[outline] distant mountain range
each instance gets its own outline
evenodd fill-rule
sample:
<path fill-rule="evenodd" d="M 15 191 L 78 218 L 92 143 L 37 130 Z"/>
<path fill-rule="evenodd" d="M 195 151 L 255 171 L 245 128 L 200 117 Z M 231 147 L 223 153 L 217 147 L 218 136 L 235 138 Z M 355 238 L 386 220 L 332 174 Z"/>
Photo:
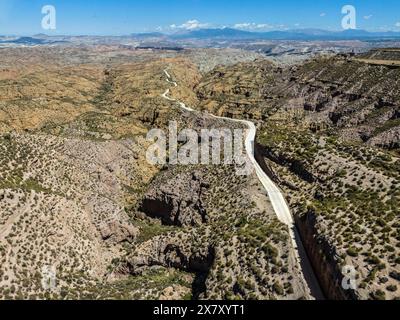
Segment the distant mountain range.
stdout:
<path fill-rule="evenodd" d="M 43 34 L 39 34 L 31 37 L 0 37 L 0 44 L 9 44 L 30 46 L 56 44 L 69 42 L 75 39 L 95 38 L 98 40 L 103 38 L 106 39 L 131 38 L 143 42 L 155 41 L 159 44 L 161 40 L 167 43 L 181 40 L 227 40 L 231 41 L 238 40 L 306 40 L 314 41 L 341 40 L 400 40 L 400 32 L 370 32 L 363 30 L 329 31 L 318 29 L 304 29 L 281 31 L 259 32 L 253 32 L 230 28 L 215 28 L 213 29 L 202 29 L 183 31 L 173 34 L 166 34 L 158 32 L 144 33 L 135 33 L 128 36 L 121 37 L 81 36 L 60 36 L 54 37 Z"/>
<path fill-rule="evenodd" d="M 133 37 L 139 39 L 154 38 L 158 38 L 165 37 L 167 36 L 162 33 L 158 32 L 152 32 L 148 33 L 135 33 L 130 35 Z"/>
<path fill-rule="evenodd" d="M 46 40 L 29 37 L 19 37 L 19 38 L 7 40 L 0 41 L 0 43 L 13 44 L 18 44 L 33 45 L 37 45 L 44 44 L 47 42 Z"/>
<path fill-rule="evenodd" d="M 218 29 L 200 29 L 169 35 L 160 33 L 134 34 L 132 36 L 139 39 L 163 37 L 176 40 L 189 39 L 212 39 L 241 40 L 245 39 L 286 40 L 358 40 L 379 39 L 386 38 L 384 39 L 400 38 L 400 32 L 370 32 L 363 30 L 328 31 L 319 29 L 305 29 L 281 31 L 259 32 L 254 32 L 241 30 L 230 28 L 222 28 Z"/>
<path fill-rule="evenodd" d="M 65 41 L 53 41 L 46 39 L 40 38 L 38 34 L 38 37 L 20 37 L 13 39 L 0 40 L 0 44 L 14 44 L 31 46 L 38 45 L 52 44 L 61 43 Z"/>

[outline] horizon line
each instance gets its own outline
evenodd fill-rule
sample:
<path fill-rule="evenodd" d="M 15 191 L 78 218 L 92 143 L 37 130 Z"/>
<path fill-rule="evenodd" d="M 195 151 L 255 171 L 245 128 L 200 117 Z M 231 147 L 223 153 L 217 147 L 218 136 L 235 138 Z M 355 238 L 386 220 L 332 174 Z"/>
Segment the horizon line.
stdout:
<path fill-rule="evenodd" d="M 35 33 L 26 33 L 4 34 L 0 34 L 0 37 L 33 37 L 41 35 L 51 37 L 69 36 L 74 37 L 94 36 L 101 37 L 128 37 L 134 35 L 159 34 L 167 36 L 177 35 L 182 34 L 188 33 L 196 31 L 207 30 L 222 30 L 226 29 L 238 31 L 255 34 L 266 34 L 274 32 L 278 32 L 311 31 L 309 30 L 321 31 L 329 33 L 335 33 L 357 31 L 367 32 L 372 34 L 377 33 L 400 33 L 400 29 L 399 31 L 389 29 L 380 31 L 376 30 L 360 29 L 361 28 L 343 30 L 345 29 L 337 29 L 333 30 L 329 29 L 317 28 L 310 27 L 306 28 L 276 29 L 266 30 L 262 31 L 254 30 L 250 30 L 240 29 L 232 27 L 210 27 L 206 28 L 186 29 L 174 32 L 169 32 L 157 30 L 151 31 L 143 31 L 119 34 L 112 34 L 78 33 L 70 33 L 56 34 L 56 32 L 47 33 L 43 32 Z"/>

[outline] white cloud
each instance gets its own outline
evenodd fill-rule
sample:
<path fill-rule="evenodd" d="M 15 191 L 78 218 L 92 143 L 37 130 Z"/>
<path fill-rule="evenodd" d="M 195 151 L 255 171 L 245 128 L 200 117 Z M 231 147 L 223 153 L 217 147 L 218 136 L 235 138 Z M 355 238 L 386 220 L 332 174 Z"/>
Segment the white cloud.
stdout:
<path fill-rule="evenodd" d="M 366 20 L 368 20 L 372 18 L 374 16 L 372 15 L 369 15 L 362 17 Z"/>
<path fill-rule="evenodd" d="M 171 25 L 170 26 L 171 29 L 178 29 L 193 30 L 197 29 L 206 28 L 210 26 L 210 24 L 208 23 L 202 23 L 197 20 L 193 19 L 194 20 L 189 20 L 186 22 L 180 25 L 173 24 Z"/>
<path fill-rule="evenodd" d="M 256 23 L 251 23 L 245 22 L 247 23 L 238 23 L 233 26 L 233 27 L 237 29 L 254 30 L 260 30 L 267 29 L 271 28 L 271 26 L 267 24 L 263 23 L 258 24 Z"/>
<path fill-rule="evenodd" d="M 252 25 L 249 23 L 238 23 L 234 25 L 234 28 L 241 29 L 246 29 L 250 27 Z"/>
<path fill-rule="evenodd" d="M 395 25 L 396 27 L 400 28 L 400 22 L 396 22 Z"/>
<path fill-rule="evenodd" d="M 267 24 L 257 24 L 257 29 L 264 29 L 272 27 L 271 26 Z"/>
<path fill-rule="evenodd" d="M 324 13 L 323 11 L 320 15 L 320 17 L 325 17 L 326 15 L 325 11 Z"/>

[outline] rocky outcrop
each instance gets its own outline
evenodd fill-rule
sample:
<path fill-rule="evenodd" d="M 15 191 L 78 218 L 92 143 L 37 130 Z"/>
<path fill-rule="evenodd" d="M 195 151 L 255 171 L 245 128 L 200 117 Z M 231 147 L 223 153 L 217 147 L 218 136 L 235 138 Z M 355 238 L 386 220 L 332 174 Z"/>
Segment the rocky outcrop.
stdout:
<path fill-rule="evenodd" d="M 117 271 L 124 274 L 138 275 L 149 268 L 159 266 L 169 268 L 174 268 L 195 273 L 201 273 L 208 272 L 212 265 L 215 257 L 214 248 L 210 245 L 206 243 L 199 247 L 194 246 L 190 235 L 186 233 L 180 233 L 156 237 L 146 242 L 139 245 L 136 249 L 119 267 Z"/>
<path fill-rule="evenodd" d="M 353 300 L 358 299 L 356 292 L 353 290 L 344 290 L 342 286 L 342 281 L 344 277 L 340 269 L 338 261 L 338 255 L 334 246 L 331 245 L 318 230 L 318 218 L 313 212 L 308 212 L 302 216 L 295 216 L 297 225 L 302 241 L 319 281 L 319 283 L 326 297 L 330 300 Z"/>
<path fill-rule="evenodd" d="M 289 157 L 282 153 L 277 153 L 267 146 L 262 146 L 261 144 L 257 144 L 256 153 L 257 160 L 264 170 L 275 182 L 280 183 L 288 183 L 282 181 L 278 178 L 277 174 L 272 171 L 265 162 L 265 158 L 266 158 L 279 165 L 287 167 L 288 169 L 296 174 L 300 177 L 305 181 L 312 183 L 316 181 L 317 179 L 313 174 L 307 167 L 307 166 L 297 159 Z"/>
<path fill-rule="evenodd" d="M 164 224 L 182 226 L 194 226 L 199 225 L 205 222 L 207 217 L 205 208 L 203 202 L 202 196 L 208 185 L 204 182 L 200 173 L 192 173 L 186 172 L 173 177 L 169 177 L 163 182 L 156 180 L 145 195 L 141 205 L 141 210 L 149 216 L 153 218 L 161 219 Z"/>
<path fill-rule="evenodd" d="M 136 239 L 139 232 L 138 228 L 135 227 L 127 223 L 116 221 L 114 221 L 109 223 L 101 225 L 99 228 L 102 239 L 114 243 L 120 243 L 126 241 L 131 242 Z"/>
<path fill-rule="evenodd" d="M 373 146 L 377 146 L 382 148 L 391 149 L 399 149 L 400 147 L 400 126 L 391 129 L 387 131 L 381 133 L 377 135 L 368 141 L 368 144 Z"/>

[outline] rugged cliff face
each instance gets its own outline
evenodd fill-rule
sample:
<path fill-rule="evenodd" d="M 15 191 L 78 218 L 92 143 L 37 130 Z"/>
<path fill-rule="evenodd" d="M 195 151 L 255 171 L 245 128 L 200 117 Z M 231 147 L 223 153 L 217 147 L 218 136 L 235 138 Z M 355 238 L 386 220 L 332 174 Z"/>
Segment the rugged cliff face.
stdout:
<path fill-rule="evenodd" d="M 183 167 L 177 166 L 162 172 L 152 182 L 144 196 L 140 208 L 150 220 L 158 221 L 164 225 L 174 225 L 174 231 L 168 232 L 160 237 L 154 237 L 145 242 L 137 244 L 134 250 L 117 266 L 115 275 L 139 275 L 156 266 L 167 268 L 174 268 L 194 274 L 192 295 L 196 298 L 230 299 L 239 298 L 272 299 L 270 298 L 289 299 L 308 298 L 308 293 L 293 252 L 286 228 L 278 222 L 264 194 L 259 194 L 259 185 L 255 176 L 246 177 L 237 176 L 233 166 L 197 166 Z"/>
<path fill-rule="evenodd" d="M 355 290 L 343 288 L 343 281 L 346 280 L 340 268 L 340 258 L 336 249 L 318 230 L 318 218 L 313 212 L 308 212 L 300 217 L 296 215 L 296 225 L 301 235 L 302 240 L 316 275 L 327 299 L 334 300 L 360 299 Z"/>
<path fill-rule="evenodd" d="M 206 223 L 207 215 L 204 203 L 203 196 L 209 186 L 205 181 L 204 177 L 199 176 L 195 173 L 188 172 L 174 177 L 164 178 L 164 182 L 153 184 L 153 187 L 147 191 L 142 202 L 140 210 L 147 214 L 148 216 L 161 219 L 163 223 L 171 225 L 184 226 L 196 226 Z"/>
<path fill-rule="evenodd" d="M 292 120 L 292 125 L 309 129 L 315 132 L 330 128 L 349 141 L 355 141 L 392 150 L 398 148 L 399 107 L 400 103 L 400 67 L 372 63 L 363 56 L 354 58 L 339 56 L 337 57 L 320 57 L 296 66 L 282 68 L 265 61 L 238 64 L 230 67 L 220 67 L 207 74 L 196 87 L 200 102 L 199 107 L 213 112 L 230 116 L 245 117 L 257 120 L 264 120 L 274 113 L 275 120 L 280 117 Z"/>
<path fill-rule="evenodd" d="M 328 126 L 338 128 L 338 133 L 345 139 L 367 143 L 372 146 L 378 146 L 389 149 L 397 149 L 399 142 L 395 133 L 398 129 L 399 124 L 400 86 L 400 68 L 383 65 L 375 65 L 363 60 L 339 58 L 326 58 L 309 62 L 293 71 L 292 84 L 288 86 L 288 92 L 299 92 L 293 96 L 297 99 L 294 104 L 288 103 L 289 108 L 298 108 L 302 104 L 304 109 L 303 116 L 305 122 L 310 124 L 315 131 Z"/>
<path fill-rule="evenodd" d="M 396 280 L 389 276 L 399 263 L 395 253 L 398 247 L 397 221 L 398 217 L 399 189 L 400 185 L 397 167 L 400 163 L 394 155 L 365 146 L 349 144 L 345 141 L 321 134 L 317 136 L 310 131 L 299 131 L 284 124 L 270 122 L 259 135 L 260 146 L 258 150 L 262 153 L 267 164 L 275 174 L 276 180 L 287 194 L 287 198 L 293 211 L 306 247 L 328 297 L 335 298 L 343 297 L 364 299 L 377 297 L 376 292 L 386 292 L 386 297 L 396 297 L 396 292 L 392 290 L 397 287 Z M 352 293 L 341 288 L 343 266 L 353 267 L 357 274 L 357 291 Z"/>

